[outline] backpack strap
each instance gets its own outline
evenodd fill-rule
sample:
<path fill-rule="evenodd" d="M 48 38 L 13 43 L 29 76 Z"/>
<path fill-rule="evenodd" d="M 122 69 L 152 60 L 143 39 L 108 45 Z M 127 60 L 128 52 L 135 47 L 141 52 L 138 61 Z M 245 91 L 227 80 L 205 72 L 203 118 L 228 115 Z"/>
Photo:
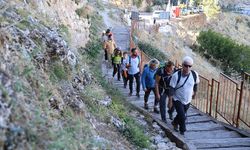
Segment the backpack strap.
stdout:
<path fill-rule="evenodd" d="M 195 72 L 196 71 L 191 70 L 194 80 L 194 81 L 196 85 L 197 75 Z"/>
<path fill-rule="evenodd" d="M 195 72 L 196 71 L 191 70 L 192 75 L 194 79 L 195 84 L 193 88 L 193 89 L 196 93 L 197 89 L 197 83 L 196 85 L 197 76 Z M 180 83 L 181 75 L 181 70 L 179 70 L 178 73 L 178 78 L 176 86 L 177 84 L 178 86 L 179 81 Z M 184 85 L 188 79 L 190 74 L 189 74 L 185 81 L 184 82 L 180 87 L 176 88 L 176 90 L 184 86 Z"/>
<path fill-rule="evenodd" d="M 193 89 L 194 93 L 195 91 L 196 93 L 198 88 L 196 83 L 197 77 L 197 73 L 196 75 L 195 71 L 191 70 L 194 80 L 195 83 Z"/>
<path fill-rule="evenodd" d="M 179 81 L 180 83 L 181 75 L 181 70 L 178 70 L 178 75 L 177 84 L 175 85 L 178 85 Z"/>
<path fill-rule="evenodd" d="M 175 90 L 179 89 L 183 87 L 187 81 L 190 75 L 190 73 L 186 78 L 183 84 L 177 88 L 175 88 Z M 180 80 L 181 76 L 181 71 L 179 71 L 178 74 L 178 78 L 176 86 L 177 86 Z"/>

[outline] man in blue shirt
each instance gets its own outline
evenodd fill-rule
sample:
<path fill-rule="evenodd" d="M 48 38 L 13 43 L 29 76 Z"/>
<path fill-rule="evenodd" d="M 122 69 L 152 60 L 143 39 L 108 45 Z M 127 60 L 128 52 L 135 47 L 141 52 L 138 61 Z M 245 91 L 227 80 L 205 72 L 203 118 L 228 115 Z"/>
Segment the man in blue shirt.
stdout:
<path fill-rule="evenodd" d="M 153 59 L 149 62 L 149 66 L 145 67 L 142 74 L 141 81 L 144 92 L 145 90 L 144 101 L 144 108 L 147 109 L 148 109 L 148 104 L 147 104 L 149 96 L 151 91 L 153 91 L 155 96 L 154 107 L 154 112 L 159 113 L 159 111 L 157 107 L 158 103 L 158 100 L 156 98 L 155 83 L 155 79 L 154 77 L 158 67 L 159 63 L 159 61 L 155 59 Z"/>

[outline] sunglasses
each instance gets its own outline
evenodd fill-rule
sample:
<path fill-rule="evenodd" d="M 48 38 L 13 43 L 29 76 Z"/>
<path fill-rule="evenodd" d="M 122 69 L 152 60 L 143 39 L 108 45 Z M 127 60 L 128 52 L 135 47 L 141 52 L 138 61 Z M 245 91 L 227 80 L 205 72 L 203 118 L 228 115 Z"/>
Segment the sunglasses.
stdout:
<path fill-rule="evenodd" d="M 183 66 L 187 68 L 189 67 L 190 68 L 193 66 L 185 64 Z"/>

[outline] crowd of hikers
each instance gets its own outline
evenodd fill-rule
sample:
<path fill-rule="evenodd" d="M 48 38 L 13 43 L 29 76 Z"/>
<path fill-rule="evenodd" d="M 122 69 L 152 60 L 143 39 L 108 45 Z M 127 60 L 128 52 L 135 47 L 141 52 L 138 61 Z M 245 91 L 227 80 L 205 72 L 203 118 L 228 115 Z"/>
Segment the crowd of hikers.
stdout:
<path fill-rule="evenodd" d="M 180 131 L 183 136 L 186 129 L 186 125 L 185 123 L 187 111 L 192 99 L 194 99 L 197 91 L 197 85 L 199 82 L 199 77 L 196 71 L 191 70 L 193 63 L 193 59 L 188 56 L 183 57 L 182 66 L 180 69 L 176 68 L 174 63 L 172 61 L 160 62 L 156 59 L 151 59 L 148 63 L 141 67 L 141 59 L 138 53 L 137 48 L 132 48 L 130 52 L 122 51 L 115 43 L 112 32 L 108 29 L 102 33 L 102 37 L 103 47 L 105 55 L 105 60 L 109 69 L 113 67 L 113 79 L 117 73 L 117 80 L 121 81 L 120 80 L 122 75 L 124 88 L 127 88 L 127 83 L 129 83 L 129 96 L 133 96 L 133 84 L 135 78 L 136 86 L 136 96 L 140 98 L 140 89 L 141 85 L 145 93 L 144 96 L 144 108 L 149 110 L 148 101 L 149 96 L 152 90 L 154 94 L 154 102 L 153 111 L 156 113 L 160 113 L 163 122 L 167 122 L 166 115 L 166 109 L 168 108 L 169 119 L 173 121 L 171 123 L 176 131 Z M 176 115 L 174 118 L 173 113 L 176 110 Z"/>

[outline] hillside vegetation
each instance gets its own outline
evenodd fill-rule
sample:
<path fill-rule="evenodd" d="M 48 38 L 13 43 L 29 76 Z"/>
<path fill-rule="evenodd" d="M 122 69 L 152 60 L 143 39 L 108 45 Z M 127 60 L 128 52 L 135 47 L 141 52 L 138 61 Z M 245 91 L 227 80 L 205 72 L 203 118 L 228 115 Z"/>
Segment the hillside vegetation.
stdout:
<path fill-rule="evenodd" d="M 99 1 L 93 1 L 89 3 L 86 1 L 32 1 L 17 1 L 0 1 L 0 103 L 0 145 L 1 149 L 67 149 L 71 150 L 86 149 L 125 149 L 148 148 L 150 145 L 149 137 L 143 134 L 147 128 L 140 125 L 129 113 L 133 111 L 123 103 L 124 99 L 120 93 L 105 81 L 104 81 L 100 71 L 102 45 L 99 40 L 99 34 L 104 28 L 102 17 L 100 16 L 95 7 L 100 7 Z"/>

